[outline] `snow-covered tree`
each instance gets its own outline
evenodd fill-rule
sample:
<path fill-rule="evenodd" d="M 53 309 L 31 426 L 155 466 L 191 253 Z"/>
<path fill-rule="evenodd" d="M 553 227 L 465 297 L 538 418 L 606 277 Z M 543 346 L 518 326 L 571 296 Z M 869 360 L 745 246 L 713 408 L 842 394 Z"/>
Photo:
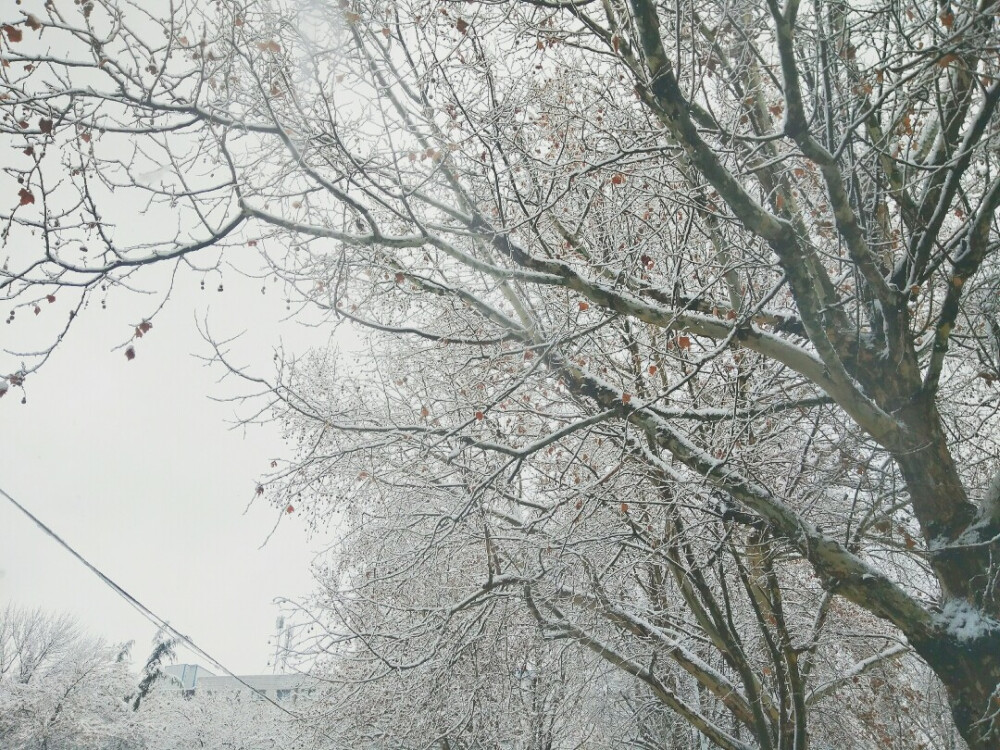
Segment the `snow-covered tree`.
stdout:
<path fill-rule="evenodd" d="M 230 691 L 213 694 L 197 691 L 187 697 L 181 690 L 155 689 L 144 700 L 137 713 L 143 729 L 143 750 L 177 750 L 181 748 L 232 748 L 240 750 L 327 750 L 322 737 L 305 718 L 297 718 L 303 706 L 288 704 L 291 715 L 247 691 L 242 692 Z"/>
<path fill-rule="evenodd" d="M 68 616 L 54 616 L 39 610 L 27 610 L 8 605 L 0 614 L 0 746 L 18 750 L 131 750 L 140 746 L 141 726 L 126 702 L 126 695 L 133 686 L 125 653 L 98 640 L 81 635 L 74 621 Z"/>
<path fill-rule="evenodd" d="M 381 660 L 386 674 L 425 662 L 434 676 L 451 660 L 468 676 L 479 624 L 529 653 L 539 639 L 580 659 L 631 679 L 640 742 L 671 746 L 678 723 L 695 739 L 725 748 L 801 748 L 842 731 L 915 746 L 945 743 L 935 683 L 926 683 L 916 657 L 941 680 L 956 728 L 974 750 L 1000 743 L 1000 602 L 996 590 L 1000 520 L 996 500 L 1000 325 L 997 320 L 1000 183 L 996 161 L 999 91 L 995 2 L 856 5 L 838 1 L 529 0 L 502 2 L 339 0 L 151 3 L 87 0 L 73 6 L 24 0 L 2 25 L 2 128 L 13 155 L 5 180 L 3 278 L 12 336 L 29 338 L 4 370 L 7 389 L 20 389 L 89 301 L 137 285 L 147 265 L 190 266 L 219 287 L 226 258 L 242 269 L 255 252 L 290 300 L 310 303 L 309 323 L 368 330 L 362 354 L 282 363 L 272 379 L 249 371 L 302 450 L 263 481 L 260 492 L 317 523 L 341 523 L 344 543 L 326 576 L 323 629 L 353 659 Z M 135 358 L 160 300 L 125 335 L 124 358 Z M 516 662 L 482 647 L 482 658 L 496 665 Z M 840 706 L 867 701 L 837 722 Z"/>
<path fill-rule="evenodd" d="M 160 667 L 173 658 L 174 641 L 158 635 L 152 653 L 140 675 L 132 671 L 127 647 L 111 648 L 102 641 L 82 634 L 72 617 L 9 606 L 0 613 L 0 746 L 5 750 L 194 750 L 198 748 L 245 750 L 326 750 L 333 747 L 305 710 L 313 699 L 268 702 L 248 688 L 217 691 L 182 691 Z"/>

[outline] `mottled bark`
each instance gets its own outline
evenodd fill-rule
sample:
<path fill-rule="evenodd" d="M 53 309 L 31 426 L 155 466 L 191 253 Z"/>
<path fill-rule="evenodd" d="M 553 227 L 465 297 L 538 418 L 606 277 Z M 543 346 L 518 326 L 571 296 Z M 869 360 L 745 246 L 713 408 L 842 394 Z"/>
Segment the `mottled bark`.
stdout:
<path fill-rule="evenodd" d="M 976 623 L 961 620 L 962 614 L 952 621 L 953 634 L 945 633 L 933 640 L 913 642 L 916 650 L 934 670 L 946 688 L 953 717 L 957 728 L 972 750 L 994 750 L 1000 746 L 1000 695 L 997 690 L 1000 685 L 1000 632 L 994 629 L 967 635 L 954 635 L 954 629 L 964 627 L 972 631 Z"/>

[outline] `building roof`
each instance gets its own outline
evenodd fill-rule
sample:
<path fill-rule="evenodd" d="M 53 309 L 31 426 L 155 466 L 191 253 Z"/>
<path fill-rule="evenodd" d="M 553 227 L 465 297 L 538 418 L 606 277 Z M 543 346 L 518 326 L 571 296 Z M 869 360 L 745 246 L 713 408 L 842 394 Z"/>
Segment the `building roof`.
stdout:
<path fill-rule="evenodd" d="M 238 692 L 252 690 L 266 694 L 271 698 L 284 697 L 284 691 L 297 691 L 314 689 L 322 685 L 317 679 L 301 674 L 242 675 L 237 677 L 216 675 L 199 665 L 189 664 L 178 664 L 165 667 L 163 671 L 168 679 L 162 680 L 157 689 L 168 690 L 219 692 Z"/>

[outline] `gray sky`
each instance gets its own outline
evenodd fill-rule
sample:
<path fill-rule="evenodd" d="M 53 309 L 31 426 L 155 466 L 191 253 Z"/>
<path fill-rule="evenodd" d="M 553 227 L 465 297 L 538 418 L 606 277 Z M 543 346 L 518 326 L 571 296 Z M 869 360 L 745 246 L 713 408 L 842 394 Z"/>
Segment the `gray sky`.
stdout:
<path fill-rule="evenodd" d="M 310 540 L 295 515 L 284 516 L 266 546 L 259 548 L 282 514 L 259 499 L 243 514 L 254 493 L 256 479 L 276 456 L 288 455 L 277 428 L 231 429 L 235 407 L 208 399 L 232 395 L 235 383 L 218 382 L 222 370 L 207 367 L 190 353 L 208 354 L 194 321 L 207 315 L 214 335 L 229 336 L 249 327 L 239 355 L 265 372 L 279 335 L 305 341 L 309 337 L 290 323 L 277 324 L 285 304 L 260 293 L 260 282 L 226 277 L 226 293 L 216 293 L 217 279 L 201 291 L 196 277 L 182 277 L 175 293 L 177 300 L 154 319 L 154 328 L 136 344 L 137 358 L 128 362 L 119 346 L 128 336 L 127 321 L 143 319 L 133 300 L 111 298 L 105 312 L 94 304 L 43 370 L 28 379 L 27 405 L 15 389 L 0 401 L 0 428 L 4 437 L 0 458 L 0 485 L 125 589 L 237 673 L 270 672 L 268 644 L 278 611 L 271 601 L 278 596 L 300 596 L 311 591 L 310 561 L 321 540 Z M 134 662 L 144 661 L 156 629 L 7 502 L 0 498 L 0 601 L 74 613 L 88 630 L 111 641 L 135 640 Z"/>
<path fill-rule="evenodd" d="M 122 348 L 134 326 L 155 311 L 159 298 L 141 292 L 167 288 L 167 269 L 145 271 L 128 283 L 140 290 L 111 295 L 104 311 L 96 294 L 67 339 L 39 374 L 28 376 L 26 405 L 14 387 L 0 402 L 0 485 L 126 590 L 236 672 L 267 672 L 278 596 L 300 597 L 313 588 L 309 566 L 323 539 L 309 539 L 300 520 L 259 499 L 243 514 L 272 458 L 289 457 L 277 427 L 231 430 L 235 407 L 208 398 L 232 396 L 237 384 L 232 379 L 219 383 L 221 367 L 207 368 L 191 353 L 210 354 L 194 321 L 207 319 L 217 340 L 249 331 L 234 348 L 237 361 L 268 375 L 274 346 L 301 351 L 308 345 L 324 343 L 329 330 L 281 320 L 287 313 L 279 282 L 244 277 L 225 267 L 204 276 L 188 271 L 178 275 L 170 304 L 153 318 L 153 329 L 135 344 L 136 358 L 128 362 Z M 7 502 L 0 497 L 0 601 L 73 613 L 90 632 L 112 641 L 135 640 L 134 661 L 143 662 L 156 629 Z M 161 231 L 171 232 L 177 218 L 167 206 L 149 210 L 144 197 L 124 190 L 105 206 L 104 217 L 118 242 L 146 241 Z M 69 293 L 57 291 L 55 304 L 41 303 L 39 315 L 20 307 L 15 322 L 0 329 L 0 348 L 34 351 L 46 345 L 68 313 Z M 258 258 L 235 247 L 225 259 L 253 271 Z M 110 137 L 94 139 L 107 157 L 130 143 Z M 49 42 L 26 34 L 22 49 Z M 218 256 L 210 251 L 195 261 L 211 265 Z M 166 3 L 149 0 L 148 9 L 165 12 Z M 17 242 L 37 243 L 34 234 L 22 234 Z M 259 548 L 280 519 L 278 527 L 264 548 Z"/>

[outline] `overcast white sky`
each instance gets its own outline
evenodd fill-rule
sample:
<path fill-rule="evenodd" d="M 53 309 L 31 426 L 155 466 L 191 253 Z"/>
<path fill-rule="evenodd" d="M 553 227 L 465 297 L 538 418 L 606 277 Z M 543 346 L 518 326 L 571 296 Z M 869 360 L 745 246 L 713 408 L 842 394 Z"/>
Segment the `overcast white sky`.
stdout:
<path fill-rule="evenodd" d="M 191 352 L 209 353 L 194 324 L 207 313 L 214 334 L 224 336 L 249 328 L 244 358 L 266 367 L 279 336 L 309 340 L 290 323 L 277 325 L 284 303 L 260 294 L 260 283 L 226 278 L 226 293 L 216 293 L 217 279 L 201 292 L 196 276 L 180 279 L 176 302 L 154 319 L 154 328 L 138 344 L 133 362 L 114 349 L 128 335 L 122 321 L 136 320 L 127 298 L 109 300 L 109 310 L 90 309 L 42 372 L 29 378 L 27 405 L 13 389 L 0 403 L 0 426 L 4 439 L 0 453 L 0 485 L 125 589 L 239 674 L 268 672 L 272 652 L 267 645 L 278 611 L 271 601 L 278 596 L 299 596 L 311 590 L 310 561 L 322 540 L 310 539 L 294 514 L 283 518 L 267 545 L 259 549 L 281 514 L 259 500 L 244 514 L 255 488 L 255 480 L 276 456 L 287 455 L 277 428 L 230 429 L 235 407 L 208 399 L 233 393 L 231 385 L 217 383 L 221 370 L 204 366 Z M 74 613 L 88 630 L 111 641 L 135 640 L 134 661 L 142 664 L 156 629 L 7 502 L 0 497 L 0 605 L 7 601 Z M 42 314 L 66 314 L 59 300 Z M 182 662 L 197 658 L 181 654 Z"/>
<path fill-rule="evenodd" d="M 286 310 L 279 285 L 268 279 L 266 296 L 260 293 L 262 281 L 228 271 L 204 277 L 192 272 L 179 275 L 171 304 L 153 318 L 154 328 L 135 345 L 137 356 L 128 362 L 121 347 L 132 327 L 156 309 L 157 297 L 127 292 L 109 297 L 107 310 L 101 310 L 97 296 L 43 370 L 27 379 L 27 404 L 13 387 L 0 402 L 0 485 L 125 589 L 237 673 L 266 672 L 272 653 L 268 645 L 278 611 L 271 601 L 279 596 L 299 597 L 311 591 L 310 562 L 323 540 L 306 538 L 305 523 L 260 500 L 243 514 L 272 458 L 288 456 L 277 427 L 231 430 L 235 407 L 208 399 L 233 395 L 234 384 L 217 382 L 222 370 L 204 367 L 191 353 L 210 354 L 194 321 L 207 319 L 216 338 L 226 338 L 248 328 L 238 358 L 266 373 L 278 340 L 295 351 L 324 341 L 329 332 L 280 321 Z M 156 629 L 7 502 L 0 497 L 0 602 L 74 613 L 88 630 L 111 641 L 135 640 L 134 661 L 142 664 Z M 170 209 L 146 210 L 146 197 L 120 190 L 102 213 L 120 242 L 147 241 L 166 230 L 169 237 L 177 220 Z M 37 350 L 50 342 L 44 323 L 66 320 L 69 292 L 57 292 L 55 304 L 42 303 L 37 319 L 29 308 L 21 308 L 14 323 L 0 327 L 0 348 Z M 130 144 L 101 137 L 94 142 L 110 158 Z M 168 278 L 164 269 L 145 273 L 147 289 L 163 289 Z M 150 11 L 167 12 L 165 0 L 140 0 Z M 246 255 L 226 259 L 252 268 L 256 261 L 248 247 Z M 50 43 L 27 34 L 22 47 Z M 279 526 L 265 547 L 259 549 L 280 518 Z M 23 234 L 19 242 L 37 242 L 33 235 Z"/>

